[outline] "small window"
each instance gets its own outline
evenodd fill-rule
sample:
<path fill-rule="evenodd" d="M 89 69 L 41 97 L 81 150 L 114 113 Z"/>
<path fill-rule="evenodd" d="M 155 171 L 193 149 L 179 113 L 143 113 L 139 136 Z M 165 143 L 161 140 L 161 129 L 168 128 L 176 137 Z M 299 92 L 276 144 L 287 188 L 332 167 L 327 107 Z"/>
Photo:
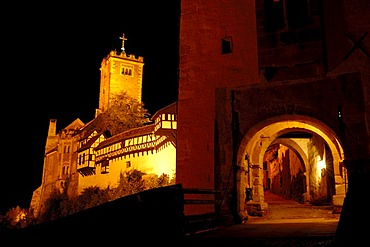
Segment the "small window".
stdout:
<path fill-rule="evenodd" d="M 65 146 L 64 147 L 64 153 L 69 153 L 70 151 L 70 147 L 71 146 L 67 145 Z"/>
<path fill-rule="evenodd" d="M 232 38 L 233 37 L 229 36 L 222 39 L 222 45 L 221 43 L 222 49 L 222 54 L 227 54 L 232 52 Z"/>
<path fill-rule="evenodd" d="M 130 168 L 131 166 L 131 162 L 130 161 L 126 161 L 126 168 Z"/>
<path fill-rule="evenodd" d="M 133 66 L 125 64 L 124 66 L 122 63 L 121 68 L 121 72 L 120 70 L 121 75 L 123 75 L 132 77 L 133 75 L 133 68 L 134 70 Z"/>
<path fill-rule="evenodd" d="M 109 160 L 104 160 L 101 165 L 101 174 L 104 174 L 109 173 Z"/>
<path fill-rule="evenodd" d="M 62 170 L 62 174 L 64 175 L 68 175 L 69 173 L 69 166 L 63 166 Z"/>

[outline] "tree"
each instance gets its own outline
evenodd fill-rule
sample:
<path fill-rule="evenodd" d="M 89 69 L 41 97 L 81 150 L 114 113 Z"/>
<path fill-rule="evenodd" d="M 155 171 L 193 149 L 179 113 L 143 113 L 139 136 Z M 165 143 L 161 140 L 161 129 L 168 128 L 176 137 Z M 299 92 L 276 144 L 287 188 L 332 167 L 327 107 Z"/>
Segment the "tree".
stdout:
<path fill-rule="evenodd" d="M 111 188 L 109 187 L 102 189 L 96 186 L 85 188 L 79 196 L 70 199 L 66 193 L 68 185 L 62 191 L 58 190 L 54 190 L 45 202 L 43 212 L 36 219 L 31 209 L 23 209 L 18 206 L 8 211 L 4 216 L 0 214 L 0 232 L 9 229 L 23 228 L 35 224 L 42 223 L 56 219 L 65 217 L 69 215 L 77 213 L 83 210 L 97 206 L 119 198 L 155 188 L 166 186 L 171 184 L 175 184 L 175 173 L 171 180 L 169 174 L 163 174 L 159 176 L 155 174 L 148 175 L 145 173 L 135 169 L 120 173 L 120 178 L 117 188 Z"/>
<path fill-rule="evenodd" d="M 42 212 L 38 218 L 39 222 L 44 222 L 49 221 L 60 218 L 64 216 L 61 209 L 63 205 L 61 204 L 65 201 L 68 200 L 68 195 L 64 192 L 66 191 L 60 192 L 59 190 L 55 189 L 56 190 L 53 190 L 49 198 L 45 201 L 44 206 Z"/>
<path fill-rule="evenodd" d="M 33 214 L 30 210 L 31 209 L 23 208 L 19 207 L 21 206 L 17 206 L 13 208 L 12 208 L 7 212 L 5 216 L 0 216 L 1 227 L 5 227 L 9 229 L 15 229 L 22 228 L 35 223 L 35 217 L 34 219 Z"/>
<path fill-rule="evenodd" d="M 175 184 L 175 180 L 174 179 L 170 179 L 170 177 L 168 174 L 164 174 L 163 172 L 163 174 L 159 176 L 155 174 L 146 175 L 144 179 L 145 185 L 145 190 L 167 186 L 173 184 Z"/>
<path fill-rule="evenodd" d="M 121 172 L 120 177 L 119 183 L 117 187 L 116 189 L 115 187 L 115 197 L 113 198 L 120 198 L 129 195 L 144 191 L 145 189 L 145 183 L 143 179 L 143 175 L 145 175 L 145 173 L 135 169 L 124 172 Z"/>
<path fill-rule="evenodd" d="M 137 101 L 136 99 L 129 96 L 126 92 L 121 92 L 123 93 L 116 94 L 112 99 L 110 103 L 110 107 L 104 112 L 97 116 L 97 117 L 92 124 L 91 127 L 96 129 L 101 132 L 105 131 L 109 131 L 112 136 L 117 134 L 134 128 L 141 127 L 150 122 L 150 115 L 142 102 Z"/>

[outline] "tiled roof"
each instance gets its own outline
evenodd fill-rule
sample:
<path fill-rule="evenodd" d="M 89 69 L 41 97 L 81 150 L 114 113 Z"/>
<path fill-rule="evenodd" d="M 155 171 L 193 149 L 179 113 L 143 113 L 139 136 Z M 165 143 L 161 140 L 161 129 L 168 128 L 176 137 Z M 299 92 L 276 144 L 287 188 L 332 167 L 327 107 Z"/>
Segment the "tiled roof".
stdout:
<path fill-rule="evenodd" d="M 55 147 L 49 150 L 44 154 L 47 155 L 58 150 L 58 146 L 55 146 Z"/>
<path fill-rule="evenodd" d="M 157 111 L 151 118 L 152 121 L 154 121 L 154 119 L 158 117 L 158 115 L 165 113 L 170 113 L 177 114 L 177 102 L 175 102 Z"/>
<path fill-rule="evenodd" d="M 90 121 L 81 128 L 79 133 L 80 135 L 80 139 L 84 139 L 85 138 L 95 131 L 97 130 L 94 124 L 98 121 L 97 119 L 99 118 L 94 118 L 94 119 Z"/>
<path fill-rule="evenodd" d="M 86 149 L 90 147 L 91 147 L 91 146 L 97 139 L 101 137 L 101 135 L 104 135 L 102 134 L 97 134 L 97 135 L 92 137 L 89 141 L 79 148 L 78 151 L 81 151 Z"/>
<path fill-rule="evenodd" d="M 83 128 L 83 127 L 85 124 L 78 118 L 76 119 L 66 127 L 63 129 L 70 130 L 77 130 L 81 128 Z"/>

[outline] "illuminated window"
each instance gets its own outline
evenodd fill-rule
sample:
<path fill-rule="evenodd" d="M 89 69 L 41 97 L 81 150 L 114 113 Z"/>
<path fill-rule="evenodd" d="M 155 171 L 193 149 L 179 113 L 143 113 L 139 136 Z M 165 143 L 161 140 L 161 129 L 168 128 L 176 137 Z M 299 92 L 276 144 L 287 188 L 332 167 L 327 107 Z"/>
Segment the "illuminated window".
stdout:
<path fill-rule="evenodd" d="M 125 146 L 129 146 L 132 145 L 132 139 L 126 139 L 125 142 Z"/>

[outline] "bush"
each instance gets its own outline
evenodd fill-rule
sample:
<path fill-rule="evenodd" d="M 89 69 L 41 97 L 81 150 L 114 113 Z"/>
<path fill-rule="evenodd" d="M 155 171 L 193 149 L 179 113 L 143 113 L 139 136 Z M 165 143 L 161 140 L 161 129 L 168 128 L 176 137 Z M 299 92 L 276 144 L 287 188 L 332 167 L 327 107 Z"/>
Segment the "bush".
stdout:
<path fill-rule="evenodd" d="M 56 190 L 52 192 L 50 197 L 45 201 L 42 213 L 37 219 L 33 216 L 34 214 L 27 209 L 22 209 L 18 206 L 8 211 L 5 216 L 0 217 L 1 228 L 8 229 L 23 228 L 32 224 L 41 223 L 64 217 L 81 211 L 90 208 L 95 207 L 99 205 L 119 198 L 151 189 L 174 184 L 175 178 L 170 179 L 169 175 L 165 174 L 158 176 L 154 174 L 147 175 L 140 171 L 134 169 L 120 174 L 120 179 L 117 187 L 113 189 L 109 187 L 105 189 L 101 189 L 96 186 L 88 187 L 78 196 L 74 198 L 69 198 L 66 192 L 68 188 L 64 188 L 63 192 Z"/>

